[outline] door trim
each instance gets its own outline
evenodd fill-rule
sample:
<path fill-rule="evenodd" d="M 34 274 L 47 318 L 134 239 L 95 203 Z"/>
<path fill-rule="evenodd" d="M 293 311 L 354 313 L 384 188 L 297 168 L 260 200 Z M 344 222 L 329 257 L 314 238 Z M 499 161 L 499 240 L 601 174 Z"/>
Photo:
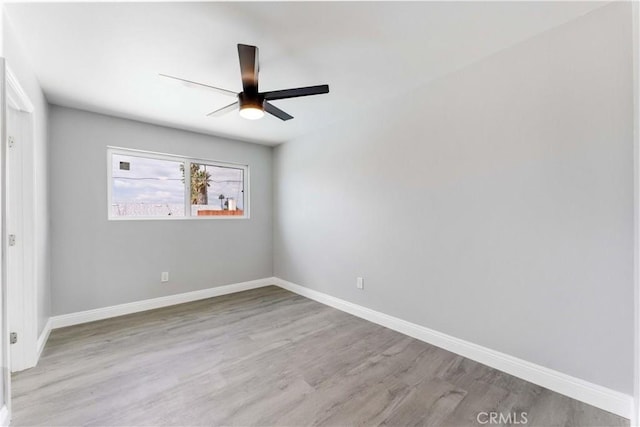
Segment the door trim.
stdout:
<path fill-rule="evenodd" d="M 3 390 L 4 402 L 0 402 L 6 410 L 6 418 L 10 421 L 11 413 L 11 385 L 10 362 L 9 339 L 8 314 L 7 294 L 6 251 L 4 244 L 0 244 L 0 295 L 2 312 L 0 318 L 1 327 L 0 334 L 0 344 L 2 368 Z M 0 57 L 0 141 L 3 141 L 0 145 L 0 222 L 1 228 L 0 237 L 3 243 L 7 241 L 6 224 L 6 165 L 6 118 L 7 92 L 5 59 Z"/>
<path fill-rule="evenodd" d="M 22 275 L 23 282 L 20 291 L 20 299 L 22 306 L 19 308 L 7 307 L 8 323 L 9 329 L 14 331 L 18 329 L 20 333 L 18 337 L 21 349 L 17 357 L 21 360 L 13 360 L 9 357 L 9 366 L 11 372 L 27 369 L 36 365 L 37 361 L 37 349 L 38 331 L 36 281 L 35 242 L 35 215 L 34 211 L 35 203 L 33 188 L 35 181 L 35 169 L 33 153 L 34 143 L 34 108 L 31 101 L 8 64 L 5 60 L 6 93 L 4 139 L 5 151 L 9 136 L 8 109 L 13 109 L 28 116 L 21 117 L 19 123 L 21 140 L 16 142 L 22 152 L 19 177 L 19 190 L 22 194 L 21 207 L 22 236 L 18 236 L 20 244 L 10 250 L 20 249 L 22 253 L 15 253 L 23 258 Z M 5 183 L 4 189 L 7 193 L 12 184 L 8 179 L 8 166 L 9 156 L 6 152 L 4 167 L 5 167 Z M 21 322 L 20 326 L 11 326 L 12 310 L 19 310 Z M 3 242 L 4 250 L 8 252 L 7 235 Z M 6 219 L 9 212 L 8 205 L 2 213 Z M 7 293 L 11 292 L 11 284 L 7 282 Z M 10 259 L 7 252 L 7 267 Z M 6 228 L 7 233 L 12 232 Z M 5 222 L 5 228 L 9 225 Z"/>
<path fill-rule="evenodd" d="M 633 198 L 633 262 L 634 278 L 633 282 L 634 296 L 634 335 L 633 339 L 634 347 L 633 370 L 634 396 L 634 405 L 630 422 L 631 426 L 640 426 L 640 5 L 634 1 L 631 5 L 632 9 L 633 83 L 633 158 L 634 165 L 633 186 L 634 191 Z"/>
<path fill-rule="evenodd" d="M 4 58 L 0 58 L 0 141 L 3 141 L 0 145 L 0 219 L 2 244 L 0 244 L 0 306 L 2 310 L 0 314 L 0 349 L 2 369 L 4 403 L 0 401 L 0 425 L 8 425 L 12 413 L 11 408 L 11 366 L 9 342 L 9 324 L 7 292 L 7 240 L 8 236 L 6 216 L 7 208 L 6 202 L 7 184 L 7 111 L 8 107 L 31 114 L 34 110 L 33 105 Z M 33 349 L 32 362 L 35 366 L 36 359 L 37 337 L 37 318 L 35 284 L 30 287 L 26 287 L 24 297 L 29 299 L 33 306 L 33 328 L 36 333 L 33 339 L 33 345 L 26 346 Z M 30 121 L 29 138 L 34 138 L 33 115 Z"/>
<path fill-rule="evenodd" d="M 34 113 L 34 108 L 29 98 L 12 71 L 7 64 L 5 67 L 7 89 L 6 94 L 7 106 L 23 112 L 30 113 Z"/>

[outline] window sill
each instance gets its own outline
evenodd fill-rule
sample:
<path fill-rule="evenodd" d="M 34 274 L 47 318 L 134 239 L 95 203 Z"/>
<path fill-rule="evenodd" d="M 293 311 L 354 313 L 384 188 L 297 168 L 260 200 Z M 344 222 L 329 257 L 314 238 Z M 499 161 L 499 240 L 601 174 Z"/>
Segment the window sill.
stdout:
<path fill-rule="evenodd" d="M 123 221 L 169 221 L 192 220 L 198 221 L 203 220 L 247 220 L 251 218 L 249 216 L 231 215 L 205 215 L 201 216 L 186 216 L 180 217 L 176 216 L 174 217 L 170 216 L 164 217 L 109 217 L 107 221 L 112 221 L 116 222 Z"/>

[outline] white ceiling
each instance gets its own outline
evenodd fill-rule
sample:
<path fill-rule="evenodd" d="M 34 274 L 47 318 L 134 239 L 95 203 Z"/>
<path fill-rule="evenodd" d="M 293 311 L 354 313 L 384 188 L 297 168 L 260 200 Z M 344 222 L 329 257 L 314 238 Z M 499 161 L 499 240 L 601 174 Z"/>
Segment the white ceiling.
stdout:
<path fill-rule="evenodd" d="M 428 81 L 458 69 L 525 39 L 571 20 L 603 5 L 595 2 L 393 2 L 381 3 L 359 2 L 162 3 L 119 3 L 24 3 L 6 4 L 6 13 L 30 60 L 47 98 L 51 103 L 190 130 L 267 144 L 276 144 L 329 125 L 373 104 L 389 101 L 390 110 L 398 102 L 395 98 Z M 221 118 L 207 118 L 206 113 L 232 102 L 232 98 L 207 90 L 195 89 L 158 77 L 158 73 L 171 74 L 236 91 L 241 91 L 240 76 L 236 43 L 254 44 L 260 48 L 260 87 L 262 91 L 328 83 L 331 94 L 273 102 L 295 117 L 292 121 L 283 122 L 269 115 L 258 121 L 247 121 L 234 112 Z"/>

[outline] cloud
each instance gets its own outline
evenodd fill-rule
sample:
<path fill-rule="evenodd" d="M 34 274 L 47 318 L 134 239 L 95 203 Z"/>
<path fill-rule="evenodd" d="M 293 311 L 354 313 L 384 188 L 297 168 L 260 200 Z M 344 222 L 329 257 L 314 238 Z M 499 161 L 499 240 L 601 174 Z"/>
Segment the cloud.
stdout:
<path fill-rule="evenodd" d="M 133 156 L 114 154 L 112 174 L 113 179 L 112 188 L 112 203 L 140 203 L 171 204 L 183 203 L 184 199 L 185 186 L 183 182 L 183 175 L 180 169 L 182 162 L 178 161 L 155 159 Z M 201 170 L 206 169 L 211 175 L 212 180 L 208 189 L 209 203 L 218 203 L 218 195 L 222 194 L 227 198 L 234 198 L 238 204 L 238 208 L 243 209 L 243 188 L 242 184 L 243 170 L 234 168 L 200 164 Z M 129 170 L 120 170 L 120 162 L 129 162 Z"/>

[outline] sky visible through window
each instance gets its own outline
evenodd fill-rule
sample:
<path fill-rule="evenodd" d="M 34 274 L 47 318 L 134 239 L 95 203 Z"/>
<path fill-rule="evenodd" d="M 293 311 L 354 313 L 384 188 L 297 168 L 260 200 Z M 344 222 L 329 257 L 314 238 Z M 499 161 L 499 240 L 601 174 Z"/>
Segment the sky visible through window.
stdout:
<path fill-rule="evenodd" d="M 112 158 L 112 174 L 111 215 L 117 217 L 157 217 L 176 216 L 180 217 L 185 215 L 185 185 L 182 167 L 186 162 L 179 160 L 172 160 L 149 158 L 113 153 Z M 190 170 L 191 176 L 191 216 L 197 216 L 199 210 L 226 210 L 232 208 L 244 211 L 244 173 L 243 169 L 194 162 Z"/>
<path fill-rule="evenodd" d="M 155 204 L 184 204 L 184 189 L 183 177 L 180 167 L 182 162 L 146 158 L 114 154 L 112 164 L 112 175 L 113 179 L 112 198 L 113 203 L 129 203 L 133 202 Z M 129 170 L 121 170 L 120 162 L 129 163 Z"/>
<path fill-rule="evenodd" d="M 224 205 L 224 201 L 230 198 L 234 199 L 238 209 L 243 210 L 243 170 L 239 169 L 203 164 L 198 164 L 200 170 L 210 174 L 209 186 L 207 187 L 208 199 L 207 206 L 215 206 L 222 209 Z M 224 196 L 224 199 L 221 201 L 219 196 Z"/>

